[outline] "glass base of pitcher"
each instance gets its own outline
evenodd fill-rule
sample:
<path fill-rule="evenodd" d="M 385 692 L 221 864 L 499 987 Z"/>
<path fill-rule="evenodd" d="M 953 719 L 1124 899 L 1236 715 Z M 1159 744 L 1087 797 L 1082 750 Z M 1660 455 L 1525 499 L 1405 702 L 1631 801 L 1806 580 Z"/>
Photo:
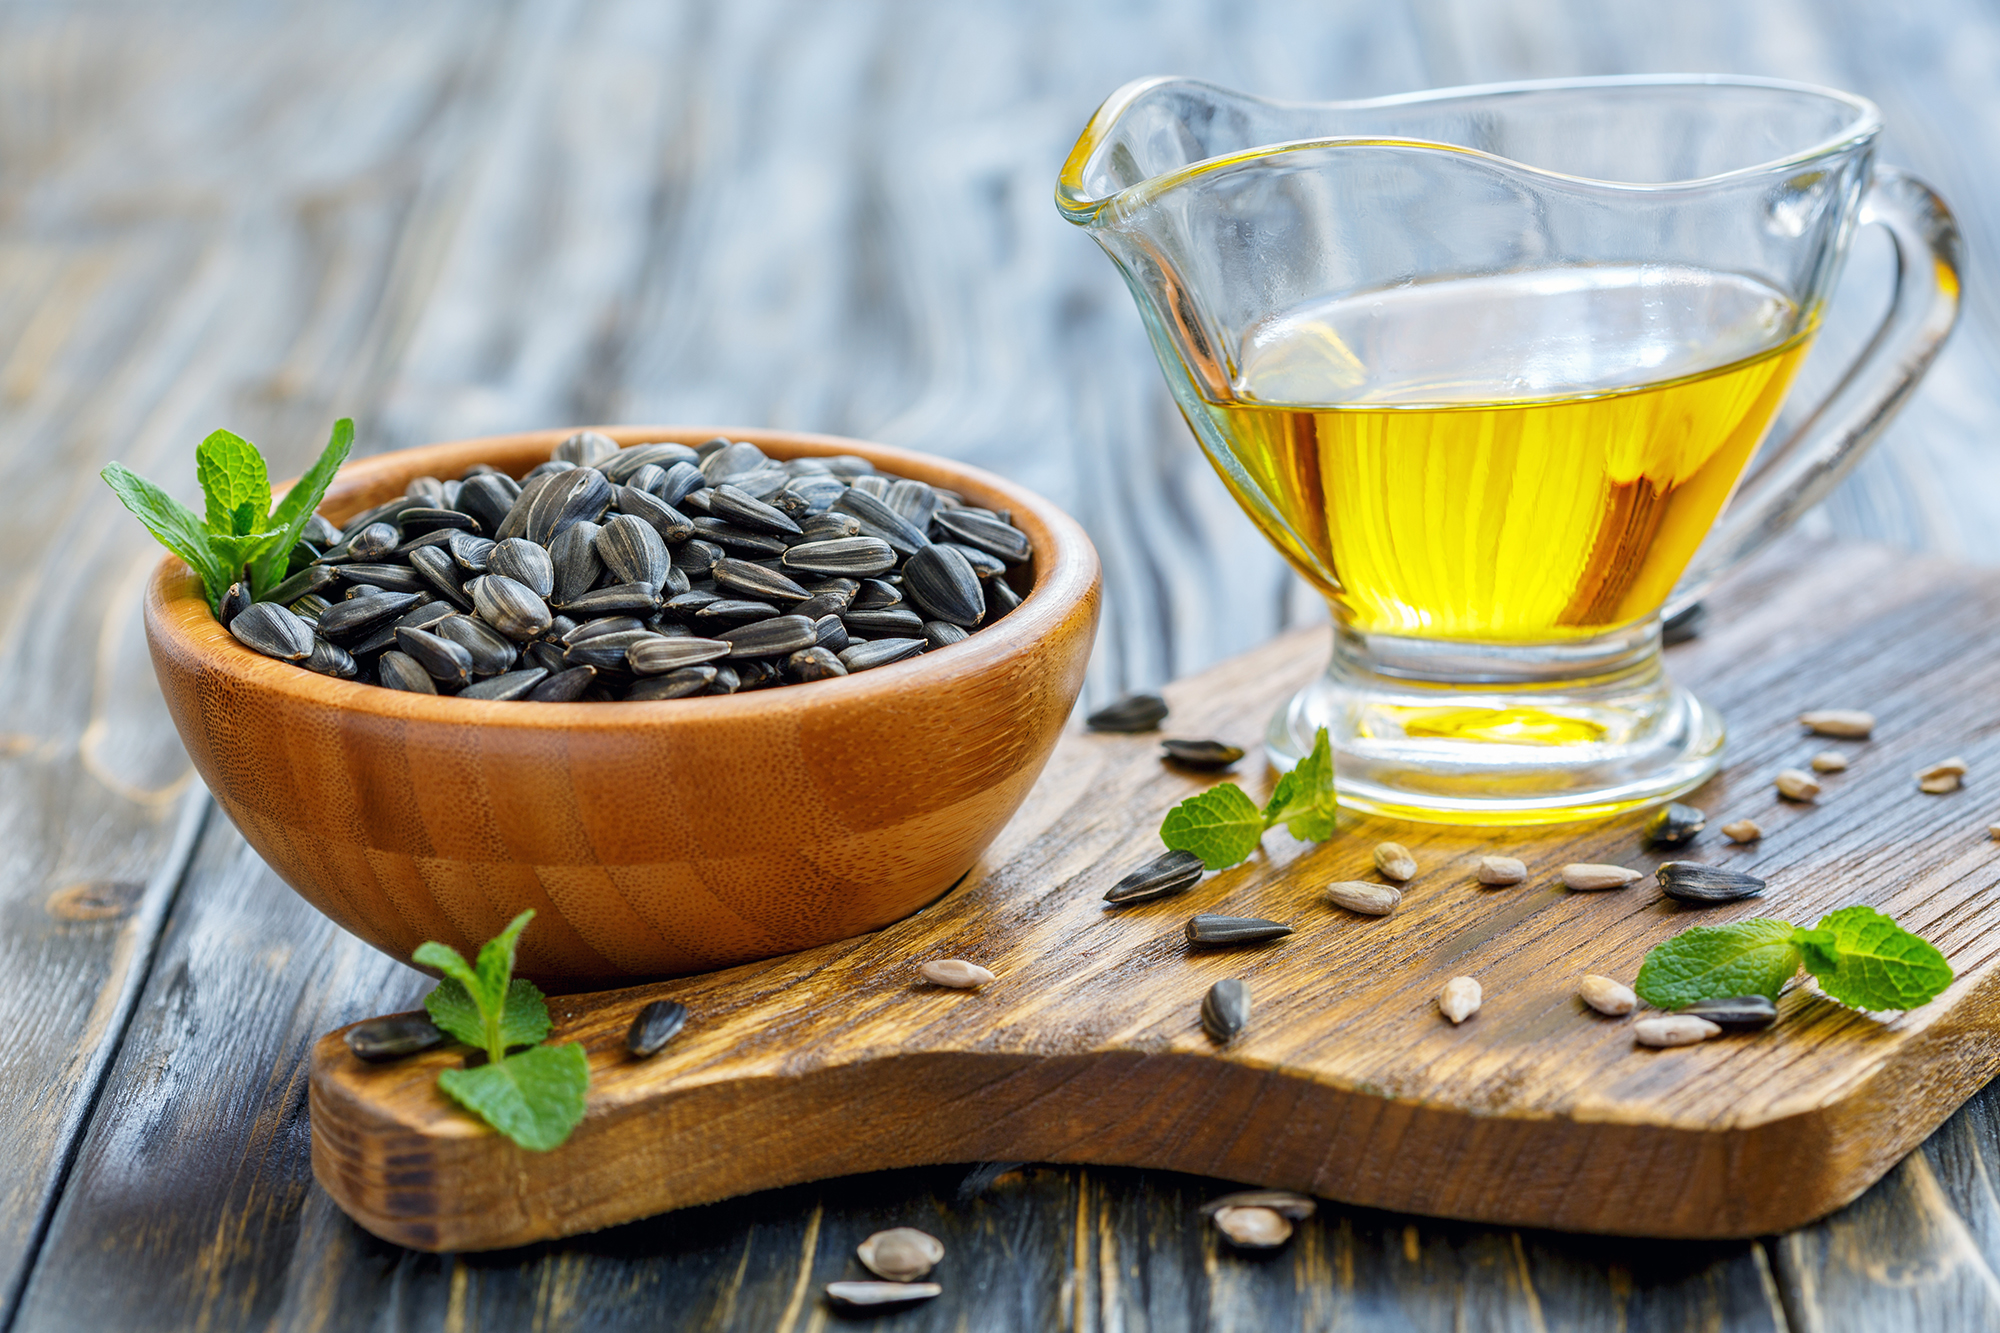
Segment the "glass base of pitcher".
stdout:
<path fill-rule="evenodd" d="M 1526 825 L 1595 819 L 1669 800 L 1698 786 L 1720 768 L 1725 732 L 1719 714 L 1669 679 L 1661 662 L 1657 619 L 1612 634 L 1558 645 L 1490 645 L 1367 634 L 1337 625 L 1329 669 L 1273 715 L 1266 747 L 1273 766 L 1287 771 L 1311 750 L 1319 727 L 1328 728 L 1342 807 L 1416 821 L 1465 825 Z"/>

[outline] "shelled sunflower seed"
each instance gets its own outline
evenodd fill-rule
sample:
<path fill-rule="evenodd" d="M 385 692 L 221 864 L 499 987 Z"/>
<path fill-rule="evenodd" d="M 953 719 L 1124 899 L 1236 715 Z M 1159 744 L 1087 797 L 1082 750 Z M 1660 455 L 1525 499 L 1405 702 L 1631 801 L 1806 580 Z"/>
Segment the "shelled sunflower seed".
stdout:
<path fill-rule="evenodd" d="M 395 499 L 356 515 L 340 530 L 319 517 L 290 574 L 267 601 L 252 604 L 235 590 L 224 601 L 223 624 L 245 647 L 323 674 L 413 692 L 481 699 L 561 702 L 685 698 L 838 678 L 953 645 L 1020 605 L 1033 549 L 1011 518 L 924 482 L 882 475 L 860 458 L 774 460 L 752 444 L 716 439 L 697 447 L 658 442 L 619 447 L 600 433 L 577 432 L 520 481 L 478 464 L 457 481 L 418 477 Z"/>

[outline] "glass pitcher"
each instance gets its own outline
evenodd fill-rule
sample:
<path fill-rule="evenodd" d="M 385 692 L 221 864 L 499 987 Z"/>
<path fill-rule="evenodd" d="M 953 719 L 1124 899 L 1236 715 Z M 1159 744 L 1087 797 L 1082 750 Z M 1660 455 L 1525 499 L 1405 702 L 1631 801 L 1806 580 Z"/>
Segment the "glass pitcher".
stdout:
<path fill-rule="evenodd" d="M 1958 313 L 1958 237 L 1948 209 L 1919 181 L 1872 163 L 1880 113 L 1860 97 L 1793 83 L 1719 77 L 1651 76 L 1520 83 L 1339 103 L 1276 103 L 1177 78 L 1124 86 L 1094 115 L 1060 174 L 1058 206 L 1113 258 L 1132 292 L 1174 395 L 1211 462 L 1261 531 L 1332 605 L 1332 663 L 1274 717 L 1266 740 L 1273 764 L 1288 769 L 1329 729 L 1344 804 L 1404 818 L 1463 824 L 1537 823 L 1597 817 L 1667 799 L 1701 784 L 1721 763 L 1722 719 L 1666 677 L 1660 655 L 1662 612 L 1688 606 L 1723 571 L 1777 535 L 1848 473 L 1935 357 Z M 1857 224 L 1885 226 L 1900 262 L 1890 311 L 1865 351 L 1793 436 L 1758 450 L 1816 330 Z"/>

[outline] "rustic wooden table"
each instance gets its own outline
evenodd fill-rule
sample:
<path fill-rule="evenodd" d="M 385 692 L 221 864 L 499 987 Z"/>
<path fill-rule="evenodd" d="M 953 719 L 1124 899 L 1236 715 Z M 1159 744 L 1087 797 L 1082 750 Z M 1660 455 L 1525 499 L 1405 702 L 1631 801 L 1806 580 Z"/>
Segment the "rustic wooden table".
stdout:
<path fill-rule="evenodd" d="M 1886 110 L 1885 157 L 1922 173 L 1958 208 L 1969 246 L 1967 317 L 1919 397 L 1815 526 L 2000 564 L 1993 264 L 2000 214 L 1987 148 L 2000 137 L 2000 17 L 1965 0 L 1908 8 L 1835 0 L 1608 5 L 1571 0 L 1424 0 L 1256 5 L 495 2 L 219 6 L 19 5 L 0 10 L 0 425 L 7 453 L 0 593 L 0 1022 L 0 1320 L 9 1328 L 803 1328 L 829 1319 L 816 1294 L 871 1229 L 908 1222 L 943 1236 L 951 1254 L 943 1299 L 891 1319 L 905 1328 L 1993 1328 L 2000 1319 L 2000 1098 L 1984 1092 L 1864 1198 L 1816 1227 L 1747 1244 L 1642 1244 L 1449 1224 L 1335 1207 L 1274 1258 L 1220 1255 L 1193 1217 L 1215 1182 L 1134 1171 L 995 1165 L 903 1171 L 763 1194 L 524 1252 L 438 1257 L 388 1247 L 347 1222 L 310 1180 L 303 1073 L 312 1038 L 351 1019 L 412 1004 L 424 980 L 339 933 L 286 890 L 207 807 L 157 697 L 137 623 L 138 583 L 157 553 L 92 476 L 113 457 L 159 478 L 190 478 L 194 442 L 227 423 L 292 470 L 351 412 L 367 449 L 560 422 L 653 420 L 782 425 L 868 436 L 976 461 L 1044 491 L 1087 523 L 1105 556 L 1108 597 L 1091 698 L 1180 676 L 1322 614 L 1223 496 L 1174 413 L 1114 271 L 1050 204 L 1055 169 L 1095 102 L 1128 77 L 1174 71 L 1287 97 L 1355 96 L 1507 77 L 1696 68 L 1798 77 L 1865 92 Z M 1885 253 L 1862 244 L 1836 322 L 1880 300 Z"/>

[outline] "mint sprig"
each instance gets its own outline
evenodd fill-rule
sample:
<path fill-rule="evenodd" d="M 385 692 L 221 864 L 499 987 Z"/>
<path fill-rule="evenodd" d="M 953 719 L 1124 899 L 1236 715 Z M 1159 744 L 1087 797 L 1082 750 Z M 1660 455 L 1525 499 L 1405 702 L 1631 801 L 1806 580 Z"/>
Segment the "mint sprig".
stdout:
<path fill-rule="evenodd" d="M 285 578 L 290 555 L 353 442 L 353 422 L 345 417 L 336 423 L 327 447 L 299 482 L 273 507 L 267 464 L 254 444 L 230 432 L 216 430 L 196 448 L 196 472 L 204 494 L 205 514 L 200 516 L 149 481 L 114 461 L 100 474 L 121 501 L 165 547 L 186 562 L 201 579 L 211 608 L 219 614 L 222 598 L 232 583 L 247 580 L 253 600 L 265 600 Z"/>
<path fill-rule="evenodd" d="M 518 939 L 535 913 L 531 908 L 517 916 L 500 934 L 482 946 L 473 965 L 452 947 L 433 941 L 421 945 L 412 959 L 446 974 L 424 1003 L 437 1026 L 458 1040 L 486 1051 L 488 1063 L 474 1068 L 444 1070 L 438 1077 L 439 1088 L 455 1101 L 524 1148 L 545 1152 L 560 1145 L 583 1116 L 589 1073 L 584 1048 L 578 1043 L 542 1047 L 551 1025 L 544 997 L 531 981 L 511 977 Z"/>
<path fill-rule="evenodd" d="M 1634 985 L 1639 998 L 1660 1009 L 1679 1009 L 1703 1000 L 1759 994 L 1775 1000 L 1802 965 L 1817 979 L 1824 994 L 1854 1009 L 1897 1012 L 1918 1007 L 1939 995 L 1954 980 L 1952 968 L 1936 948 L 1873 908 L 1857 905 L 1833 911 L 1810 931 L 1776 919 L 1757 918 L 1720 926 L 1694 927 L 1649 950 Z"/>
<path fill-rule="evenodd" d="M 1168 812 L 1161 827 L 1162 842 L 1171 850 L 1185 850 L 1198 856 L 1210 871 L 1240 864 L 1256 849 L 1265 831 L 1282 822 L 1293 836 L 1305 841 L 1323 841 L 1333 833 L 1337 813 L 1333 762 L 1327 729 L 1317 731 L 1313 751 L 1277 782 L 1269 802 L 1261 809 L 1236 783 L 1222 782 L 1182 802 Z"/>

